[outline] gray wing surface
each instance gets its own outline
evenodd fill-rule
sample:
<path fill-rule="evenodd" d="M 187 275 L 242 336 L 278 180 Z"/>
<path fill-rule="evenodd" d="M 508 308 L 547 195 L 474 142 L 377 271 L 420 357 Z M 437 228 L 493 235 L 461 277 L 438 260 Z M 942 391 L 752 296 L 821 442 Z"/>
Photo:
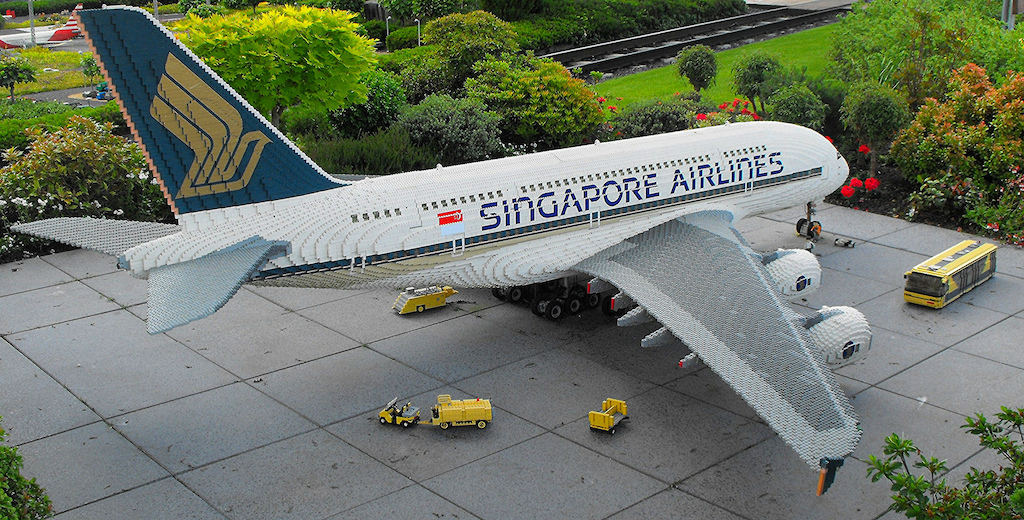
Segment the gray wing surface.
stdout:
<path fill-rule="evenodd" d="M 861 434 L 856 415 L 830 371 L 813 351 L 813 345 L 801 317 L 781 300 L 759 257 L 731 225 L 732 214 L 725 211 L 706 211 L 671 221 L 600 252 L 576 265 L 576 269 L 614 284 L 681 340 L 750 404 L 808 464 L 817 469 L 821 458 L 843 458 L 854 450 Z"/>

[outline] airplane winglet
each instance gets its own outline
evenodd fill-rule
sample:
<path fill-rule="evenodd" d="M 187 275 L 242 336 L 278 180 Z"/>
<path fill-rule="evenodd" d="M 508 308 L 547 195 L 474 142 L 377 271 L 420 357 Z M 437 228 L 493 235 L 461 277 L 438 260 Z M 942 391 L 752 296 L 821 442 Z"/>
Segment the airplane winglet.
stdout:
<path fill-rule="evenodd" d="M 844 458 L 822 458 L 819 463 L 821 468 L 819 475 L 819 479 L 817 489 L 817 496 L 822 496 L 830 487 L 833 484 L 837 470 L 844 465 Z"/>
<path fill-rule="evenodd" d="M 149 300 L 147 326 L 150 334 L 157 334 L 210 315 L 227 303 L 249 277 L 256 270 L 270 257 L 286 253 L 288 244 L 283 242 L 273 242 L 254 236 L 233 246 L 191 261 L 155 268 L 150 271 L 148 288 Z"/>

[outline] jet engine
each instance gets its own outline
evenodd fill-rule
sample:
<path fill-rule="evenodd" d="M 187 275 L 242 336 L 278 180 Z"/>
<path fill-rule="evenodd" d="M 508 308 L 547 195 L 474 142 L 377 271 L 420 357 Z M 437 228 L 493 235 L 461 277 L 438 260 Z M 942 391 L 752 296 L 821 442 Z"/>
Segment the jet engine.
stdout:
<path fill-rule="evenodd" d="M 804 326 L 808 329 L 813 343 L 828 366 L 833 370 L 865 358 L 871 347 L 872 335 L 869 325 L 864 315 L 856 309 L 844 306 L 830 307 L 825 306 L 806 319 Z"/>
<path fill-rule="evenodd" d="M 796 249 L 780 249 L 762 256 L 762 261 L 782 295 L 791 300 L 813 293 L 820 283 L 821 267 L 814 255 L 808 251 Z"/>

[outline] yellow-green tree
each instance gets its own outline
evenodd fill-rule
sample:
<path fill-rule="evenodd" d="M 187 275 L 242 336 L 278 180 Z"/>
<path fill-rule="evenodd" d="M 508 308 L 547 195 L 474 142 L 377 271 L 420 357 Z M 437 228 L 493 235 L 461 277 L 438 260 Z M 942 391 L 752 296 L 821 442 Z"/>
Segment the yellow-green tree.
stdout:
<path fill-rule="evenodd" d="M 315 108 L 334 110 L 367 101 L 366 87 L 359 83 L 360 75 L 371 68 L 376 60 L 372 41 L 356 34 L 357 25 L 351 21 L 355 15 L 349 12 L 305 7 L 284 7 L 254 16 L 244 13 L 201 19 L 190 15 L 183 41 L 252 105 L 270 118 L 272 124 L 279 127 L 281 115 L 287 107 L 300 104 Z"/>

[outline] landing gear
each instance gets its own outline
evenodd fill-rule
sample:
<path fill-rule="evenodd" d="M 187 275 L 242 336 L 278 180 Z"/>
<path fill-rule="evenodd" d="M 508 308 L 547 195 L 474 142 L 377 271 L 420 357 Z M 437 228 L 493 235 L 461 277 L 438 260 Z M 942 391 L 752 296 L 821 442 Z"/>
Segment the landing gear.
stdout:
<path fill-rule="evenodd" d="M 813 201 L 806 204 L 806 217 L 798 220 L 796 224 L 796 230 L 798 235 L 806 238 L 813 243 L 821 235 L 822 227 L 820 222 L 813 220 L 813 216 L 816 212 L 816 205 Z"/>
<path fill-rule="evenodd" d="M 592 309 L 600 306 L 601 300 L 600 294 L 587 294 L 586 286 L 577 283 L 571 279 L 565 279 L 526 286 L 518 286 L 492 289 L 492 293 L 496 298 L 512 303 L 527 303 L 533 313 L 538 316 L 544 316 L 552 320 L 557 320 L 566 314 L 575 315 L 586 309 Z"/>

